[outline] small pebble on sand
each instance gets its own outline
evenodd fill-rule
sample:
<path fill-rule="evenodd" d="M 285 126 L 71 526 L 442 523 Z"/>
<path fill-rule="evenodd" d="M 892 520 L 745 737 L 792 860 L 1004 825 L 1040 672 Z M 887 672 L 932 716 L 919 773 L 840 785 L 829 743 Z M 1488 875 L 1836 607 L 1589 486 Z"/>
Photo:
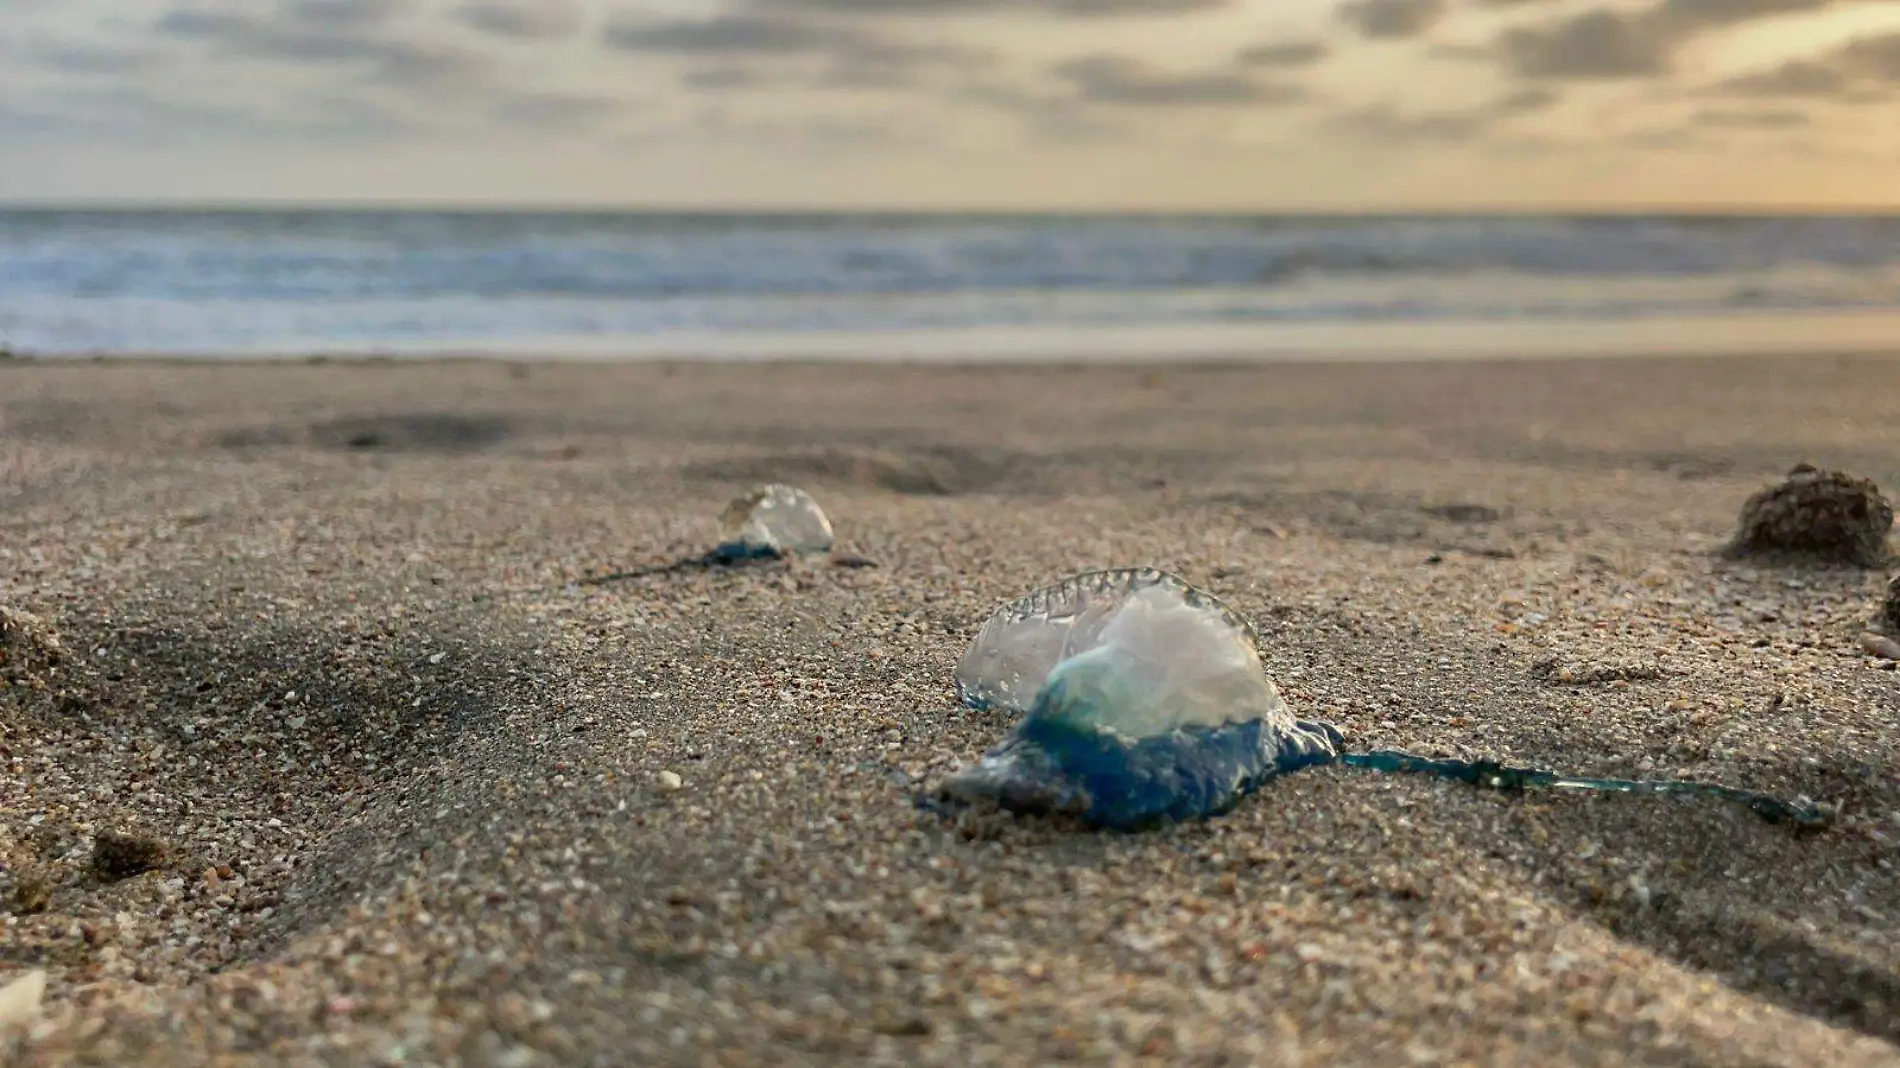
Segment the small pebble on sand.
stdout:
<path fill-rule="evenodd" d="M 38 1017 L 47 982 L 47 973 L 43 970 L 33 970 L 0 987 L 0 1028 L 31 1022 Z"/>
<path fill-rule="evenodd" d="M 1900 660 L 1900 641 L 1888 636 L 1872 632 L 1863 632 L 1860 637 L 1861 647 L 1868 655 L 1891 660 Z"/>

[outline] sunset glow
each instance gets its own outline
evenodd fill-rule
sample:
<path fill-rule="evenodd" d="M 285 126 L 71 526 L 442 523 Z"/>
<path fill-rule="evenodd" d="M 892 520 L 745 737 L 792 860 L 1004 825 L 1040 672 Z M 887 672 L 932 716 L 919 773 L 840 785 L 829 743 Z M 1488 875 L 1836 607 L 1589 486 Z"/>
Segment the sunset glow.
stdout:
<path fill-rule="evenodd" d="M 1900 3 L 1869 0 L 1040 0 L 711 0 L 647 4 L 606 0 L 175 0 L 165 9 L 134 0 L 11 0 L 0 38 L 0 199 L 162 201 L 296 200 L 715 206 L 1236 209 L 1623 206 L 1879 207 L 1893 204 L 1900 142 Z"/>

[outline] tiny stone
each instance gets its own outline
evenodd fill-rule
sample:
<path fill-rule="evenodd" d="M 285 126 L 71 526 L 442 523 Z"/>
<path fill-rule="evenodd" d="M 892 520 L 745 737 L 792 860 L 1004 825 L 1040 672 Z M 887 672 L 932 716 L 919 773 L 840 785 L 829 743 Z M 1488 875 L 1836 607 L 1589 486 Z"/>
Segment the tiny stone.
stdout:
<path fill-rule="evenodd" d="M 896 1037 L 924 1037 L 932 1033 L 929 1021 L 920 1016 L 904 1016 L 882 1019 L 877 1022 L 875 1029 L 881 1034 Z"/>
<path fill-rule="evenodd" d="M 1870 656 L 1892 660 L 1900 660 L 1900 641 L 1881 634 L 1870 632 L 1863 632 L 1860 636 L 1861 648 Z"/>
<path fill-rule="evenodd" d="M 33 970 L 14 980 L 0 989 L 0 1028 L 31 1022 L 38 1017 L 47 983 L 47 973 L 43 970 Z"/>
<path fill-rule="evenodd" d="M 537 1053 L 530 1047 L 517 1045 L 503 1052 L 496 1057 L 495 1062 L 498 1068 L 529 1068 L 538 1063 L 539 1058 Z"/>
<path fill-rule="evenodd" d="M 662 770 L 657 777 L 657 787 L 661 792 L 670 793 L 675 792 L 683 788 L 683 780 L 678 774 L 670 770 Z"/>
<path fill-rule="evenodd" d="M 1455 523 L 1476 524 L 1495 522 L 1503 516 L 1498 509 L 1486 505 L 1471 503 L 1453 503 L 1422 509 L 1429 515 Z"/>

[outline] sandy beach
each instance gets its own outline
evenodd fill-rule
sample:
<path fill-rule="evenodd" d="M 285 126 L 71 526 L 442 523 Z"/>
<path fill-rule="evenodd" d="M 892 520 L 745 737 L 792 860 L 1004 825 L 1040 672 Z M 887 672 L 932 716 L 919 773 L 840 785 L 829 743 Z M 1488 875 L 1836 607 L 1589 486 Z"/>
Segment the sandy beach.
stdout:
<path fill-rule="evenodd" d="M 43 969 L 45 1005 L 0 1039 L 0 1059 L 16 1064 L 623 1065 L 1151 1063 L 1177 1065 L 1900 1065 L 1899 672 L 1860 646 L 1890 576 L 1884 571 L 1769 567 L 1718 557 L 1743 499 L 1804 460 L 1900 485 L 1900 361 L 1817 355 L 1802 358 L 1068 367 L 386 361 L 258 364 L 0 361 L 0 605 L 36 616 L 59 635 L 9 659 L 0 715 L 0 984 Z M 1214 591 L 1261 627 L 1268 667 L 1300 717 L 1335 723 L 1352 743 L 1620 776 L 1706 779 L 1839 805 L 1835 827 L 1803 835 L 1716 801 L 1626 796 L 1504 796 L 1426 779 L 1326 768 L 1281 778 L 1223 818 L 1140 835 L 1093 833 L 1043 820 L 922 813 L 911 798 L 1003 736 L 1007 721 L 957 706 L 950 673 L 978 624 L 999 603 L 1070 572 L 1152 564 Z M 827 508 L 851 567 L 824 560 L 576 583 L 706 550 L 726 499 L 765 479 L 804 486 Z M 99 834 L 156 838 L 155 870 L 108 879 L 92 867 Z"/>

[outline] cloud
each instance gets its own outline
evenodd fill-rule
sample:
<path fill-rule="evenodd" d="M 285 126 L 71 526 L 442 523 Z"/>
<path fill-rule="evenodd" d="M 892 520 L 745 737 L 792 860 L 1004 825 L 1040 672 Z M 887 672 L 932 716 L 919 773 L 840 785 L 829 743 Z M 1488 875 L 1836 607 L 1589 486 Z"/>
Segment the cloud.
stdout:
<path fill-rule="evenodd" d="M 155 50 L 111 47 L 83 44 L 49 47 L 35 53 L 32 58 L 40 66 L 60 73 L 119 77 L 151 70 L 164 64 L 163 54 Z"/>
<path fill-rule="evenodd" d="M 1704 91 L 1708 95 L 1754 98 L 1786 98 L 1831 99 L 1855 104 L 1886 100 L 1900 87 L 1900 33 L 1858 38 L 1821 55 L 1790 61 L 1774 68 L 1733 77 Z"/>
<path fill-rule="evenodd" d="M 989 109 L 1024 127 L 1040 144 L 1099 144 L 1114 141 L 1126 144 L 1138 139 L 1135 125 L 1124 121 L 1124 114 L 1091 107 L 1071 92 L 1051 91 L 995 79 L 980 79 L 955 88 L 949 98 L 955 102 L 972 104 Z"/>
<path fill-rule="evenodd" d="M 1558 103 L 1562 96 L 1556 91 L 1542 86 L 1524 88 L 1510 93 L 1489 105 L 1487 110 L 1499 117 L 1527 113 L 1546 109 Z"/>
<path fill-rule="evenodd" d="M 283 11 L 289 20 L 313 26 L 358 27 L 385 22 L 413 10 L 412 0 L 289 0 Z"/>
<path fill-rule="evenodd" d="M 680 84 L 689 89 L 712 92 L 723 92 L 756 88 L 766 85 L 779 84 L 783 81 L 756 66 L 728 64 L 696 68 L 688 71 L 680 78 Z"/>
<path fill-rule="evenodd" d="M 1556 104 L 1560 98 L 1554 90 L 1537 87 L 1516 91 L 1477 107 L 1425 112 L 1403 112 L 1385 105 L 1349 111 L 1338 117 L 1339 121 L 1351 131 L 1376 138 L 1418 141 L 1466 141 L 1486 135 L 1502 120 L 1546 109 Z"/>
<path fill-rule="evenodd" d="M 1356 132 L 1382 140 L 1462 141 L 1471 138 L 1489 125 L 1489 117 L 1472 112 L 1448 111 L 1421 113 L 1406 113 L 1387 106 L 1382 105 L 1354 110 L 1339 117 L 1342 123 Z"/>
<path fill-rule="evenodd" d="M 662 20 L 618 19 L 609 23 L 602 38 L 610 48 L 628 52 L 676 55 L 718 62 L 719 73 L 708 76 L 709 67 L 687 74 L 685 83 L 732 89 L 775 79 L 769 71 L 738 72 L 760 64 L 816 60 L 826 67 L 814 85 L 839 89 L 880 89 L 915 85 L 932 71 L 969 72 L 993 63 L 995 54 L 952 44 L 917 44 L 854 25 L 812 21 L 795 17 L 738 12 L 704 19 Z"/>
<path fill-rule="evenodd" d="M 489 81 L 497 69 L 493 57 L 452 47 L 386 42 L 369 50 L 366 57 L 373 64 L 372 77 L 379 82 L 424 88 L 457 86 L 468 87 Z"/>
<path fill-rule="evenodd" d="M 772 6 L 844 13 L 924 15 L 943 15 L 1003 11 L 1074 17 L 1119 17 L 1194 14 L 1232 7 L 1234 0 L 772 0 Z"/>
<path fill-rule="evenodd" d="M 1243 50 L 1236 57 L 1236 62 L 1245 67 L 1289 68 L 1310 66 L 1319 63 L 1329 55 L 1330 49 L 1326 44 L 1316 41 L 1300 41 L 1258 45 Z"/>
<path fill-rule="evenodd" d="M 1652 18 L 1600 8 L 1538 27 L 1517 27 L 1506 31 L 1495 43 L 1495 52 L 1510 72 L 1522 78 L 1573 80 L 1602 80 L 1644 77 L 1667 73 L 1671 68 L 1677 40 L 1668 35 L 1657 33 Z"/>
<path fill-rule="evenodd" d="M 1804 110 L 1788 108 L 1707 108 L 1693 112 L 1675 124 L 1634 130 L 1619 139 L 1623 144 L 1644 150 L 1676 152 L 1720 150 L 1736 142 L 1720 135 L 1756 133 L 1781 135 L 1775 144 L 1791 147 L 1796 143 L 1787 136 L 1793 131 L 1807 130 L 1814 125 L 1813 116 Z M 1818 145 L 1808 144 L 1801 149 L 1805 152 L 1823 151 Z"/>
<path fill-rule="evenodd" d="M 1070 60 L 1057 65 L 1051 72 L 1071 85 L 1084 103 L 1137 106 L 1204 105 L 1223 106 L 1285 103 L 1304 97 L 1297 87 L 1261 82 L 1240 73 L 1221 71 L 1192 74 L 1175 74 L 1155 70 L 1128 56 L 1097 55 Z"/>
<path fill-rule="evenodd" d="M 479 0 L 457 8 L 453 15 L 456 20 L 474 29 L 493 36 L 523 40 L 543 40 L 570 36 L 578 31 L 582 23 L 582 12 L 578 5 L 568 0 Z"/>
<path fill-rule="evenodd" d="M 1855 81 L 1841 70 L 1824 62 L 1813 60 L 1796 60 L 1769 70 L 1735 77 L 1719 84 L 1714 90 L 1717 94 L 1750 97 L 1832 97 L 1845 95 Z"/>
<path fill-rule="evenodd" d="M 161 34 L 182 38 L 213 39 L 252 32 L 260 23 L 253 17 L 230 12 L 191 8 L 168 10 L 157 20 L 156 27 Z"/>
<path fill-rule="evenodd" d="M 858 32 L 777 15 L 733 13 L 701 19 L 653 20 L 619 17 L 610 22 L 603 37 L 606 44 L 615 49 L 634 52 L 660 52 L 705 55 L 776 55 L 820 53 L 859 38 Z"/>
<path fill-rule="evenodd" d="M 1885 35 L 1859 38 L 1842 47 L 1838 59 L 1858 75 L 1884 82 L 1900 84 L 1900 32 Z"/>
<path fill-rule="evenodd" d="M 1689 120 L 1691 126 L 1728 129 L 1781 130 L 1809 126 L 1812 118 L 1804 111 L 1791 109 L 1754 110 L 1708 109 L 1694 113 Z"/>
<path fill-rule="evenodd" d="M 775 78 L 761 68 L 735 63 L 725 63 L 714 67 L 695 67 L 680 76 L 680 85 L 708 93 L 729 93 L 738 89 L 754 89 L 761 86 L 778 86 L 784 78 Z"/>
<path fill-rule="evenodd" d="M 1438 23 L 1448 11 L 1448 0 L 1349 0 L 1337 8 L 1336 14 L 1340 20 L 1364 37 L 1377 40 L 1414 38 L 1422 34 Z"/>
<path fill-rule="evenodd" d="M 1832 6 L 1837 0 L 1664 0 L 1650 12 L 1660 21 L 1673 24 L 1677 32 L 1705 30 L 1769 16 L 1815 10 Z"/>
<path fill-rule="evenodd" d="M 567 93 L 532 93 L 505 97 L 496 103 L 490 111 L 491 117 L 501 124 L 539 129 L 567 130 L 592 126 L 625 110 L 625 104 L 618 99 L 596 95 Z"/>
<path fill-rule="evenodd" d="M 70 124 L 61 116 L 50 114 L 29 104 L 7 99 L 0 101 L 0 131 L 13 145 L 22 146 L 41 138 L 60 135 L 69 132 Z"/>
<path fill-rule="evenodd" d="M 173 148 L 185 141 L 242 141 L 304 144 L 312 140 L 365 142 L 413 135 L 416 129 L 406 120 L 380 105 L 348 97 L 317 97 L 286 107 L 281 103 L 187 100 L 128 86 L 91 87 L 43 95 L 34 106 L 15 115 L 32 132 L 71 138 L 75 133 L 123 144 Z"/>
<path fill-rule="evenodd" d="M 157 12 L 145 25 L 108 19 L 49 26 L 16 69 L 36 69 L 58 76 L 35 89 L 27 82 L 18 91 L 35 94 L 34 107 L 42 127 L 69 139 L 162 146 L 193 140 L 270 143 L 303 139 L 370 144 L 394 135 L 412 136 L 425 125 L 440 128 L 457 112 L 485 106 L 493 90 L 487 80 L 494 70 L 489 57 L 458 49 L 432 36 L 417 0 L 283 0 L 253 7 L 217 6 L 200 0 Z"/>
<path fill-rule="evenodd" d="M 1699 35 L 1755 19 L 1822 9 L 1833 5 L 1837 0 L 1663 0 L 1649 8 L 1634 11 L 1600 7 L 1541 24 L 1511 27 L 1496 39 L 1490 52 L 1513 74 L 1527 78 L 1566 80 L 1611 80 L 1653 77 L 1672 73 L 1679 48 Z"/>
<path fill-rule="evenodd" d="M 1677 152 L 1704 151 L 1713 148 L 1718 143 L 1701 132 L 1688 127 L 1672 126 L 1634 131 L 1620 138 L 1619 142 L 1623 145 L 1648 151 Z"/>
<path fill-rule="evenodd" d="M 856 89 L 909 87 L 919 85 L 928 71 L 939 70 L 965 72 L 989 65 L 995 59 L 991 54 L 949 46 L 911 45 L 889 42 L 858 42 L 854 46 L 840 49 L 831 55 L 829 68 L 820 83 L 831 87 Z"/>
<path fill-rule="evenodd" d="M 363 68 L 375 80 L 393 84 L 434 86 L 475 83 L 490 72 L 492 60 L 482 54 L 393 34 L 383 23 L 407 8 L 396 0 L 305 0 L 285 8 L 278 19 L 197 8 L 176 9 L 161 16 L 156 26 L 162 36 L 205 44 L 227 57 Z"/>
<path fill-rule="evenodd" d="M 909 116 L 878 113 L 762 116 L 716 106 L 700 110 L 689 122 L 668 132 L 668 139 L 702 139 L 710 135 L 729 143 L 743 144 L 754 149 L 764 146 L 792 153 L 817 148 L 826 153 L 853 153 L 903 146 L 919 147 L 935 145 L 939 132 L 930 123 L 920 123 Z"/>

